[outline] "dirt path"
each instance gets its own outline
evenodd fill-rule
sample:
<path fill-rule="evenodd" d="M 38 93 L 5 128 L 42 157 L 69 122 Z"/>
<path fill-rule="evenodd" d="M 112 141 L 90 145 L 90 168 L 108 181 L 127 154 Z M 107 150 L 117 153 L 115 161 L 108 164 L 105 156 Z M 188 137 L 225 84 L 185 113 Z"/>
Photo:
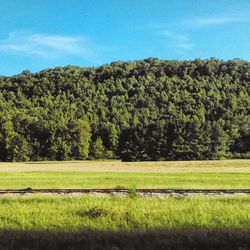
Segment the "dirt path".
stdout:
<path fill-rule="evenodd" d="M 66 195 L 90 194 L 95 195 L 110 195 L 127 196 L 131 195 L 146 196 L 152 196 L 161 197 L 168 196 L 166 197 L 173 196 L 178 196 L 201 195 L 224 195 L 243 194 L 250 195 L 250 189 L 216 189 L 212 190 L 208 189 L 198 190 L 194 190 L 188 189 L 184 190 L 162 189 L 34 189 L 29 188 L 25 189 L 21 189 L 17 190 L 18 189 L 8 190 L 0 190 L 0 195 L 9 194 L 23 195 L 26 194 L 43 194 Z"/>

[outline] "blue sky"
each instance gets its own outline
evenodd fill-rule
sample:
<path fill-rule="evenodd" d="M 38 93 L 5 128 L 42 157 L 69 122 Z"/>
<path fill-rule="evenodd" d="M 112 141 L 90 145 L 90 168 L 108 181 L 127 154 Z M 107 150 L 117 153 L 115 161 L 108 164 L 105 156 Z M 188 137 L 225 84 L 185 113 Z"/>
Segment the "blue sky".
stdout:
<path fill-rule="evenodd" d="M 0 9 L 0 75 L 8 75 L 17 74 L 24 70 L 28 69 L 33 72 L 48 68 L 67 65 L 88 66 L 96 66 L 114 61 L 128 61 L 154 57 L 162 59 L 187 59 L 216 57 L 223 60 L 238 58 L 250 61 L 250 0 L 119 0 L 18 0 L 1 0 Z"/>

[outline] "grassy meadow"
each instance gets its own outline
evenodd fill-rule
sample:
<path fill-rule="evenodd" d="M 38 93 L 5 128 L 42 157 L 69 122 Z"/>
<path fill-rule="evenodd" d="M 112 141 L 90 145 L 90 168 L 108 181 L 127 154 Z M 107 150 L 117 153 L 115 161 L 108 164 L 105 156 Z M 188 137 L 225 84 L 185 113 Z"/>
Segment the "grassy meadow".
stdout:
<path fill-rule="evenodd" d="M 249 249 L 250 245 L 249 233 L 250 229 L 250 197 L 238 195 L 223 197 L 203 197 L 173 198 L 162 199 L 133 197 L 135 198 L 80 196 L 75 197 L 36 195 L 28 196 L 5 196 L 0 199 L 0 249 L 10 250 L 19 249 L 30 249 L 34 250 L 49 249 L 148 249 Z"/>
<path fill-rule="evenodd" d="M 1 199 L 0 215 L 0 230 L 8 229 L 15 230 L 43 231 L 70 232 L 75 232 L 84 230 L 113 231 L 140 231 L 161 229 L 176 230 L 180 230 L 187 229 L 191 230 L 206 229 L 223 229 L 250 230 L 250 197 L 246 196 L 213 197 L 198 197 L 176 198 L 175 197 L 164 199 L 134 197 L 136 198 L 106 197 L 85 196 L 69 197 L 55 197 L 43 195 L 32 195 L 29 197 L 5 197 Z"/>
<path fill-rule="evenodd" d="M 15 249 L 30 249 L 34 250 L 49 249 L 164 249 L 250 249 L 250 244 L 249 234 L 250 230 L 250 195 L 201 196 L 157 198 L 153 197 L 127 197 L 82 195 L 78 196 L 33 195 L 1 195 L 0 200 L 0 249 L 10 250 Z M 107 161 L 43 162 L 11 163 L 0 163 L 0 189 L 39 188 L 100 188 L 131 187 L 142 188 L 213 189 L 250 188 L 250 160 L 226 160 L 224 161 L 156 162 L 147 162 L 125 163 L 118 161 Z"/>
<path fill-rule="evenodd" d="M 0 189 L 20 189 L 29 187 L 32 188 L 115 188 L 119 187 L 128 188 L 134 187 L 139 188 L 158 188 L 181 189 L 250 189 L 250 160 L 226 160 L 224 161 L 206 161 L 154 162 L 140 162 L 126 163 L 118 161 L 108 161 L 104 162 L 100 161 L 50 162 L 5 163 L 0 163 Z"/>

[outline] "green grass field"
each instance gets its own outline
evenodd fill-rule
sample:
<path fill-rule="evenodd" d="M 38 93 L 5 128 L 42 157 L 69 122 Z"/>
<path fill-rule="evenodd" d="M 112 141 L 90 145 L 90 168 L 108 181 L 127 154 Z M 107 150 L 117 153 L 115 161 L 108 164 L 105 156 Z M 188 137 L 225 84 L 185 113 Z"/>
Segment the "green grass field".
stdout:
<path fill-rule="evenodd" d="M 4 195 L 0 197 L 0 250 L 25 249 L 39 250 L 46 249 L 172 249 L 250 249 L 249 235 L 250 229 L 250 195 L 205 196 L 156 198 L 142 197 L 105 197 L 89 195 L 71 196 L 35 195 L 28 196 Z M 155 162 L 125 163 L 117 161 L 96 161 L 13 163 L 0 163 L 0 189 L 39 188 L 112 188 L 116 187 L 196 189 L 217 189 L 250 188 L 250 160 L 230 160 L 228 161 Z"/>
<path fill-rule="evenodd" d="M 167 229 L 171 230 L 190 229 L 194 230 L 203 229 L 225 229 L 250 230 L 250 197 L 246 196 L 215 197 L 167 198 L 168 199 L 146 198 L 97 197 L 91 196 L 67 197 L 57 197 L 32 195 L 29 197 L 5 197 L 1 199 L 0 214 L 0 230 L 8 229 L 15 230 L 43 231 L 70 232 L 75 232 L 84 230 L 113 231 L 125 231 Z"/>
<path fill-rule="evenodd" d="M 70 162 L 45 162 L 23 163 L 0 163 L 0 189 L 18 189 L 30 187 L 33 188 L 113 188 L 120 187 L 129 188 L 133 187 L 140 188 L 159 188 L 182 189 L 250 189 L 250 160 L 229 160 L 227 161 L 212 161 L 168 162 L 148 162 L 126 163 L 115 161 L 110 161 L 104 162 L 96 161 L 92 162 L 88 161 Z"/>
<path fill-rule="evenodd" d="M 208 197 L 170 198 L 165 199 L 147 198 L 96 197 L 92 196 L 68 197 L 33 195 L 27 197 L 6 196 L 1 198 L 0 203 L 0 249 L 8 250 L 21 249 L 31 250 L 53 249 L 57 250 L 84 249 L 137 249 L 221 249 L 249 249 L 250 244 L 249 234 L 250 230 L 250 196 Z"/>
<path fill-rule="evenodd" d="M 246 189 L 250 188 L 250 173 L 180 173 L 130 173 L 126 172 L 116 173 L 94 172 L 90 173 L 84 172 L 24 172 L 20 173 L 0 173 L 0 189 L 20 189 L 30 187 L 34 189 L 37 188 L 118 188 L 116 187 L 129 188 L 133 187 L 140 188 L 158 188 L 181 189 Z"/>

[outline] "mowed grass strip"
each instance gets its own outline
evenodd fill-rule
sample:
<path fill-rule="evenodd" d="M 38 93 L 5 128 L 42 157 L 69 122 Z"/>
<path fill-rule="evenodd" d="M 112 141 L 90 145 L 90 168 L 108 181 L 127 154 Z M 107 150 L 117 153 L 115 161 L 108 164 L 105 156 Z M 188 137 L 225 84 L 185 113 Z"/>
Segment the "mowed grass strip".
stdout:
<path fill-rule="evenodd" d="M 75 188 L 73 189 L 82 188 L 150 188 L 173 189 L 250 189 L 250 173 L 211 173 L 213 172 L 205 173 L 190 173 L 186 172 L 182 173 L 138 173 L 124 172 L 118 173 L 106 172 L 53 172 L 0 172 L 0 189 L 22 189 L 27 188 L 40 189 L 59 188 Z"/>
<path fill-rule="evenodd" d="M 30 197 L 5 197 L 0 199 L 0 230 L 37 231 L 76 232 L 83 230 L 108 231 L 144 231 L 160 229 L 177 230 L 201 230 L 208 229 L 225 230 L 224 229 L 250 231 L 250 197 L 246 196 L 212 197 L 167 198 L 162 200 L 154 198 L 127 198 L 115 197 L 111 198 L 87 196 L 73 197 L 54 197 L 33 195 Z"/>
<path fill-rule="evenodd" d="M 37 172 L 53 171 L 64 172 L 164 172 L 168 173 L 185 172 L 233 172 L 239 173 L 240 172 L 246 172 L 250 173 L 250 160 L 224 160 L 202 161 L 166 161 L 144 162 L 123 162 L 116 160 L 118 161 L 55 161 L 33 162 L 22 162 L 18 163 L 0 162 L 0 172 L 26 172 L 30 171 Z"/>

